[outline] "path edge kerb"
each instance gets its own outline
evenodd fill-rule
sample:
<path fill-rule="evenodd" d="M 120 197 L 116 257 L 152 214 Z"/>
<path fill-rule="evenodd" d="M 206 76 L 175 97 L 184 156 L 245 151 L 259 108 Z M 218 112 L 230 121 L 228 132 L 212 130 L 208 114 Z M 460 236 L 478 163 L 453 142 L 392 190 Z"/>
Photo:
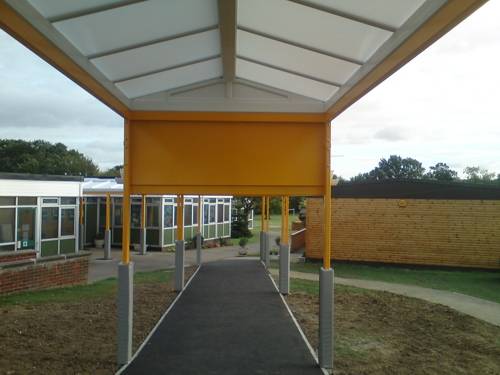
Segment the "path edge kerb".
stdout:
<path fill-rule="evenodd" d="M 200 265 L 191 276 L 181 292 L 179 292 L 175 299 L 172 302 L 149 333 L 135 352 L 129 362 L 118 369 L 115 373 L 115 375 L 120 375 L 134 360 L 145 346 L 157 329 L 161 324 L 165 318 L 172 309 L 176 303 L 180 298 L 184 292 L 189 286 L 191 282 L 195 277 L 202 266 Z"/>
<path fill-rule="evenodd" d="M 266 273 L 280 297 L 293 322 L 299 333 L 306 345 L 311 355 L 315 361 L 319 368 L 323 373 L 325 375 L 331 375 L 326 369 L 320 367 L 318 358 L 316 353 L 314 349 L 308 340 L 307 337 L 301 328 L 291 309 L 287 303 L 285 298 L 279 291 L 279 289 L 274 280 L 271 273 L 266 270 Z M 265 265 L 262 263 L 263 267 Z"/>

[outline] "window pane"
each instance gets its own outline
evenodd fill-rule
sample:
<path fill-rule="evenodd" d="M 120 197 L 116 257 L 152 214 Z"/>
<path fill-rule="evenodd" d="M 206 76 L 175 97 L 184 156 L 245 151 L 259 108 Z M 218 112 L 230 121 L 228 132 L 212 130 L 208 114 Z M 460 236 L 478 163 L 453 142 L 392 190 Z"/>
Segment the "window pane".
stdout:
<path fill-rule="evenodd" d="M 15 197 L 7 197 L 3 196 L 5 197 L 0 197 L 0 206 L 12 206 L 16 204 L 15 201 Z"/>
<path fill-rule="evenodd" d="M 74 230 L 75 220 L 75 209 L 71 208 L 73 209 L 61 209 L 61 236 L 71 236 L 75 234 Z"/>
<path fill-rule="evenodd" d="M 131 226 L 135 228 L 140 228 L 141 224 L 141 205 L 132 205 L 131 208 Z"/>
<path fill-rule="evenodd" d="M 146 198 L 146 202 L 150 204 L 159 204 L 161 200 L 161 198 L 157 197 L 148 197 L 150 198 Z"/>
<path fill-rule="evenodd" d="M 112 198 L 114 199 L 114 203 L 117 204 L 121 204 L 122 202 L 122 198 L 120 197 L 114 197 L 116 198 Z"/>
<path fill-rule="evenodd" d="M 229 210 L 230 206 L 228 205 L 224 205 L 224 221 L 228 222 L 229 220 Z"/>
<path fill-rule="evenodd" d="M 122 226 L 122 206 L 118 205 L 115 205 L 114 210 L 114 225 L 117 226 Z"/>
<path fill-rule="evenodd" d="M 35 197 L 18 197 L 18 205 L 29 205 L 34 206 L 32 205 L 37 205 L 37 198 Z"/>
<path fill-rule="evenodd" d="M 192 205 L 185 205 L 184 208 L 184 225 L 187 226 L 191 226 L 192 224 Z"/>
<path fill-rule="evenodd" d="M 159 227 L 159 206 L 155 205 L 156 206 L 147 206 L 147 209 L 146 214 L 147 212 L 146 223 L 147 227 L 155 227 L 155 228 Z"/>
<path fill-rule="evenodd" d="M 0 243 L 14 242 L 15 218 L 15 208 L 0 208 Z"/>
<path fill-rule="evenodd" d="M 99 226 L 100 228 L 104 228 L 106 223 L 106 204 L 102 202 L 105 202 L 105 199 L 101 199 L 100 202 L 101 202 L 99 205 Z"/>
<path fill-rule="evenodd" d="M 9 245 L 0 245 L 0 251 L 13 251 L 15 250 L 14 245 L 15 244 L 11 244 Z"/>
<path fill-rule="evenodd" d="M 193 206 L 193 224 L 198 224 L 198 206 Z"/>
<path fill-rule="evenodd" d="M 58 204 L 58 198 L 43 198 L 42 203 L 45 204 Z"/>
<path fill-rule="evenodd" d="M 17 225 L 18 234 L 17 238 L 18 244 L 18 249 L 34 249 L 35 243 L 35 226 L 36 208 L 29 208 L 25 207 L 23 208 L 18 208 L 18 227 Z"/>
<path fill-rule="evenodd" d="M 209 223 L 209 206 L 208 204 L 204 204 L 204 212 L 203 210 L 204 223 Z"/>
<path fill-rule="evenodd" d="M 60 199 L 61 205 L 75 205 L 76 203 L 76 198 L 74 197 L 61 197 Z"/>
<path fill-rule="evenodd" d="M 58 237 L 58 211 L 59 211 L 58 207 L 43 207 L 42 210 L 42 239 L 49 239 Z"/>
<path fill-rule="evenodd" d="M 224 205 L 223 203 L 217 205 L 217 221 L 218 223 L 222 223 L 223 221 L 224 213 L 223 215 Z"/>
<path fill-rule="evenodd" d="M 210 205 L 209 220 L 210 223 L 215 223 L 215 205 Z"/>
<path fill-rule="evenodd" d="M 173 206 L 171 205 L 166 205 L 164 208 L 164 226 L 165 228 L 169 228 L 173 227 Z"/>
<path fill-rule="evenodd" d="M 177 224 L 177 206 L 174 206 L 173 214 L 173 218 L 174 226 L 178 225 Z"/>
<path fill-rule="evenodd" d="M 86 199 L 86 203 L 92 203 L 96 204 L 97 202 L 97 197 L 86 197 L 88 198 L 84 198 Z"/>

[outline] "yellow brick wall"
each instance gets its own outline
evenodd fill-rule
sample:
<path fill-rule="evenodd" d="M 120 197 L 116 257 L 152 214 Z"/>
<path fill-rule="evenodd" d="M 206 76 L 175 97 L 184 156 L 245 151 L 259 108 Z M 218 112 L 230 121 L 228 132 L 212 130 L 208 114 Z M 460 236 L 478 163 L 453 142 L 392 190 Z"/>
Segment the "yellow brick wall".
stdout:
<path fill-rule="evenodd" d="M 492 268 L 500 269 L 500 201 L 484 200 L 441 200 L 407 199 L 401 205 L 399 199 L 362 199 L 341 198 L 332 200 L 332 256 L 334 260 L 369 261 L 376 262 Z M 307 199 L 307 212 L 306 257 L 317 259 L 321 258 L 322 241 L 322 199 Z"/>

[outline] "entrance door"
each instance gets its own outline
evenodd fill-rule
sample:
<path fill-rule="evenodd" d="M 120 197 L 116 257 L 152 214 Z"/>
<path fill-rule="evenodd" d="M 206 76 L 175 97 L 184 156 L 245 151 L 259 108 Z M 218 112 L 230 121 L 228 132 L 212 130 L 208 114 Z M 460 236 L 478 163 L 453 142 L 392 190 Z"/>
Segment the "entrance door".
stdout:
<path fill-rule="evenodd" d="M 35 249 L 35 231 L 36 211 L 36 207 L 24 207 L 18 208 L 17 239 L 17 249 Z"/>

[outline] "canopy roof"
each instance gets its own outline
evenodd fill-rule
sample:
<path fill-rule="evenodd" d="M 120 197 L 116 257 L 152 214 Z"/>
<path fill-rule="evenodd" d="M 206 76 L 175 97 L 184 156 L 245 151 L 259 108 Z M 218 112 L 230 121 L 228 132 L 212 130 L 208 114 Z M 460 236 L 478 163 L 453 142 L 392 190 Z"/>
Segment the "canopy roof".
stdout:
<path fill-rule="evenodd" d="M 5 29 L 121 114 L 127 111 L 189 111 L 329 113 L 333 117 L 422 50 L 482 4 L 480 0 L 205 0 L 0 0 L 10 5 L 20 19 L 1 20 Z M 34 40 L 30 28 L 40 34 L 54 50 L 43 48 L 39 39 Z"/>

